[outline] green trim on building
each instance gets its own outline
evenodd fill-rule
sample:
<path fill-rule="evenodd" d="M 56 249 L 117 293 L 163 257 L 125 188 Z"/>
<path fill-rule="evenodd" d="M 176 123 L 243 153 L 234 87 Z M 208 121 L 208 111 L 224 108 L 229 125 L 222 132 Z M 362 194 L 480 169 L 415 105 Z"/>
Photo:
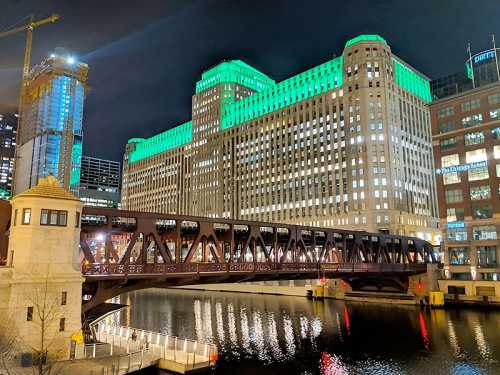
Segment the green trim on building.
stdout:
<path fill-rule="evenodd" d="M 236 101 L 234 90 L 232 86 L 221 86 L 220 92 L 221 100 L 221 129 L 225 130 L 260 117 L 267 114 L 342 86 L 343 82 L 343 67 L 344 59 L 342 55 L 281 82 L 277 83 L 266 75 L 240 60 L 233 60 L 222 63 L 204 72 L 200 81 L 196 83 L 196 94 L 225 83 L 239 84 L 257 92 Z M 184 145 L 192 142 L 192 122 L 190 121 L 147 139 L 139 138 L 131 138 L 127 143 L 136 145 L 129 153 L 128 162 L 133 163 Z M 427 102 L 431 101 L 430 83 L 428 79 L 395 57 L 392 57 L 395 80 L 397 85 Z M 375 41 L 387 43 L 380 35 L 372 35 L 360 35 L 347 41 L 346 47 L 365 41 Z"/>
<path fill-rule="evenodd" d="M 348 47 L 355 44 L 359 42 L 370 41 L 378 41 L 387 44 L 386 40 L 380 36 L 375 34 L 367 34 L 365 35 L 360 35 L 351 39 L 350 39 L 346 42 L 345 47 Z"/>
<path fill-rule="evenodd" d="M 71 161 L 72 167 L 70 175 L 70 188 L 78 188 L 79 186 L 81 175 L 81 169 L 82 149 L 82 145 L 81 141 L 78 143 L 74 143 L 72 148 Z"/>
<path fill-rule="evenodd" d="M 425 78 L 406 65 L 394 58 L 393 59 L 395 81 L 397 85 L 413 94 L 417 96 L 426 102 L 430 102 L 432 99 L 430 88 L 430 84 L 429 80 Z"/>
<path fill-rule="evenodd" d="M 258 92 L 262 91 L 275 85 L 276 82 L 263 73 L 240 60 L 230 60 L 232 61 L 223 62 L 208 70 L 202 74 L 202 79 L 196 83 L 196 94 L 204 91 L 222 83 L 235 83 L 246 87 Z"/>
<path fill-rule="evenodd" d="M 171 149 L 176 148 L 189 143 L 192 141 L 192 122 L 190 121 L 151 137 L 147 139 L 135 138 L 130 139 L 128 143 L 135 142 L 135 149 L 129 153 L 128 162 L 132 163 L 149 158 L 157 154 L 162 153 Z"/>
<path fill-rule="evenodd" d="M 143 138 L 132 138 L 128 140 L 127 144 L 136 143 L 137 143 L 147 140 Z"/>
<path fill-rule="evenodd" d="M 336 87 L 341 87 L 343 78 L 343 56 L 340 56 L 279 83 L 267 90 L 257 93 L 225 106 L 222 110 L 221 129 L 227 129 L 274 111 L 331 90 Z"/>

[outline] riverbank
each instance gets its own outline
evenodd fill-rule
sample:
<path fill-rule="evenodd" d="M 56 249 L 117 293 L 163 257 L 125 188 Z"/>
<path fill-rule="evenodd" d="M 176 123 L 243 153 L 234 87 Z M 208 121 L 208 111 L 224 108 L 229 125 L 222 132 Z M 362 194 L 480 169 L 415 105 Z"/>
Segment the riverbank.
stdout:
<path fill-rule="evenodd" d="M 273 282 L 224 283 L 218 284 L 193 285 L 172 288 L 174 289 L 195 290 L 199 290 L 211 292 L 226 292 L 269 295 L 277 295 L 299 297 L 308 297 L 311 293 L 320 284 L 315 280 L 305 281 L 304 285 L 294 285 L 292 280 L 288 285 L 282 285 L 278 282 Z M 342 287 L 340 283 L 335 283 L 333 287 L 327 284 L 324 288 L 324 298 L 331 299 L 372 303 L 394 304 L 403 305 L 420 305 L 421 298 L 409 293 L 397 293 L 352 291 L 350 288 Z M 493 296 L 486 298 L 483 296 L 476 296 L 466 295 L 464 291 L 464 294 L 454 294 L 444 293 L 445 301 L 445 306 L 471 306 L 500 308 L 500 298 Z M 443 283 L 439 280 L 440 286 L 447 287 L 449 283 L 454 284 L 454 281 L 447 280 Z M 461 280 L 459 283 L 465 283 Z"/>

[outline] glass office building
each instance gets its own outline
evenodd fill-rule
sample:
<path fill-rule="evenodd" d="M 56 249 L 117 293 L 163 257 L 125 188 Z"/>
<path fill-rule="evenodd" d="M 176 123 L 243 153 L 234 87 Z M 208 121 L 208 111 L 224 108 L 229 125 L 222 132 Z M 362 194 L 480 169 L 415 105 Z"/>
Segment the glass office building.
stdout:
<path fill-rule="evenodd" d="M 72 57 L 66 54 L 53 54 L 31 70 L 29 80 L 23 94 L 18 152 L 14 185 L 16 194 L 36 185 L 39 179 L 48 175 L 54 175 L 65 188 L 77 193 L 80 179 L 82 144 L 82 131 L 83 109 L 86 87 L 88 68 L 86 64 L 78 62 Z"/>

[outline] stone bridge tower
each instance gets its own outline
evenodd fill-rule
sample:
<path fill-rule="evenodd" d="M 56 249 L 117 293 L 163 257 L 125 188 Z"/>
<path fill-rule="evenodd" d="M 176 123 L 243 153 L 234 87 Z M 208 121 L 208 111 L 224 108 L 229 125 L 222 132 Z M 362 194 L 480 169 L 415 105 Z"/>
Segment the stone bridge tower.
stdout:
<path fill-rule="evenodd" d="M 0 267 L 0 307 L 8 323 L 4 329 L 15 329 L 22 351 L 31 351 L 38 354 L 46 353 L 50 356 L 68 358 L 70 347 L 70 337 L 81 329 L 81 305 L 83 277 L 80 270 L 79 253 L 80 220 L 83 204 L 74 195 L 63 189 L 53 175 L 39 180 L 38 185 L 13 197 L 9 242 L 6 267 Z"/>

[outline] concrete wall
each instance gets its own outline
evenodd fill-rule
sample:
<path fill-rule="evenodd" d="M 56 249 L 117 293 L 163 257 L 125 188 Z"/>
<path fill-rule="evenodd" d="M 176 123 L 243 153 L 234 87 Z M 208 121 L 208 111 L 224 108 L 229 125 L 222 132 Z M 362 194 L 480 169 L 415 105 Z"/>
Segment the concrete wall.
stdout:
<path fill-rule="evenodd" d="M 478 281 L 456 280 L 450 280 L 446 279 L 438 281 L 440 290 L 447 295 L 448 299 L 453 299 L 457 298 L 457 302 L 468 302 L 470 303 L 485 302 L 485 296 L 489 303 L 500 303 L 500 281 Z M 449 293 L 449 286 L 456 287 L 463 287 L 465 290 L 465 294 L 456 294 Z M 487 292 L 494 290 L 494 295 L 487 295 L 491 293 L 483 293 L 487 290 Z"/>

